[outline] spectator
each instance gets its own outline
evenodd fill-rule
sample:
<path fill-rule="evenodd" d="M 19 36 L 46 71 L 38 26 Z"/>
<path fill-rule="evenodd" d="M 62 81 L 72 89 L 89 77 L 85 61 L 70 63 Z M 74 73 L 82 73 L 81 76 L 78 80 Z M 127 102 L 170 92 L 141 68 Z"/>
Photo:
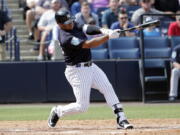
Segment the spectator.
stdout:
<path fill-rule="evenodd" d="M 104 11 L 104 12 L 102 16 L 102 27 L 106 28 L 110 28 L 111 24 L 117 21 L 118 21 L 118 15 L 119 9 L 118 8 L 119 4 L 118 6 L 119 0 L 110 0 L 109 5 L 111 7 Z"/>
<path fill-rule="evenodd" d="M 150 37 L 154 37 L 161 36 L 161 32 L 160 32 L 159 28 L 156 27 L 156 26 L 153 26 L 149 27 L 143 30 L 143 33 L 146 38 L 147 36 Z M 147 17 L 145 22 L 147 23 L 151 21 L 152 21 L 154 20 L 150 17 Z"/>
<path fill-rule="evenodd" d="M 168 11 L 176 13 L 179 9 L 180 8 L 179 5 L 179 0 L 154 0 L 154 5 L 153 3 L 154 8 L 160 11 L 166 12 L 170 12 Z"/>
<path fill-rule="evenodd" d="M 109 1 L 111 0 L 88 0 L 89 3 L 91 3 L 95 12 L 98 10 L 96 9 L 107 7 L 109 6 Z"/>
<path fill-rule="evenodd" d="M 134 23 L 134 25 L 140 24 L 140 19 L 141 15 L 146 14 L 162 14 L 164 13 L 153 8 L 152 7 L 152 1 L 150 0 L 140 0 L 140 2 L 141 8 L 137 9 L 133 14 L 131 20 L 132 23 Z M 152 17 L 155 19 L 157 18 Z"/>
<path fill-rule="evenodd" d="M 180 36 L 180 15 L 177 15 L 176 17 L 176 21 L 171 23 L 170 24 L 168 30 L 168 36 Z M 180 14 L 180 11 L 178 11 L 177 14 Z"/>
<path fill-rule="evenodd" d="M 74 16 L 81 11 L 81 6 L 83 2 L 86 2 L 86 0 L 80 0 L 78 1 L 73 3 L 71 7 L 71 12 L 73 16 L 74 14 Z M 91 4 L 89 4 L 89 6 L 92 12 L 93 12 L 93 8 Z"/>
<path fill-rule="evenodd" d="M 119 13 L 118 17 L 118 21 L 113 23 L 111 26 L 111 29 L 121 29 L 122 30 L 133 27 L 134 25 L 128 21 L 128 15 L 125 9 L 123 7 Z M 135 36 L 136 32 L 137 31 L 133 31 L 129 32 L 131 31 L 127 31 L 123 33 L 121 33 L 121 36 Z"/>
<path fill-rule="evenodd" d="M 41 15 L 46 11 L 49 9 L 50 9 L 50 0 L 37 0 L 39 1 L 33 0 L 28 0 L 26 1 L 28 6 L 31 9 L 27 11 L 26 14 L 26 24 L 28 28 L 29 34 L 28 40 L 29 38 L 30 40 L 34 39 L 34 35 L 35 37 L 36 42 L 39 38 L 38 31 L 36 31 L 37 29 L 37 24 Z M 33 28 L 35 32 L 35 36 L 33 33 Z M 33 26 L 33 21 L 34 22 L 35 22 L 33 27 L 32 24 Z"/>
<path fill-rule="evenodd" d="M 127 6 L 132 5 L 138 5 L 139 3 L 138 4 L 139 0 L 119 0 L 119 5 Z"/>
<path fill-rule="evenodd" d="M 83 2 L 81 5 L 81 12 L 77 13 L 75 17 L 76 18 L 75 21 L 82 25 L 82 24 L 86 24 L 90 23 L 91 18 L 92 19 L 95 20 L 95 23 L 98 27 L 99 25 L 99 19 L 97 15 L 95 13 L 91 12 L 90 6 L 88 2 Z"/>
<path fill-rule="evenodd" d="M 180 76 L 180 45 L 178 45 L 173 49 L 172 56 L 172 63 L 173 67 L 171 71 L 170 87 L 169 100 L 170 101 L 175 101 L 178 95 L 178 83 Z"/>
<path fill-rule="evenodd" d="M 0 9 L 0 19 L 1 17 L 0 22 L 0 60 L 5 60 L 6 57 L 5 52 L 5 37 L 6 33 L 7 33 L 11 30 L 12 26 L 12 24 L 11 20 L 7 14 L 7 12 L 5 12 Z"/>
<path fill-rule="evenodd" d="M 55 11 L 56 13 L 59 9 L 60 11 L 61 5 L 61 4 L 59 0 L 52 0 L 51 3 L 51 8 L 53 8 L 49 10 L 42 15 L 39 21 L 38 26 L 39 32 L 40 30 L 42 34 L 40 44 L 40 48 L 39 53 L 38 60 L 43 60 L 44 58 L 44 54 L 45 46 L 44 44 L 48 36 L 50 36 L 52 30 L 54 25 L 56 25 L 56 22 L 54 17 L 55 15 Z"/>

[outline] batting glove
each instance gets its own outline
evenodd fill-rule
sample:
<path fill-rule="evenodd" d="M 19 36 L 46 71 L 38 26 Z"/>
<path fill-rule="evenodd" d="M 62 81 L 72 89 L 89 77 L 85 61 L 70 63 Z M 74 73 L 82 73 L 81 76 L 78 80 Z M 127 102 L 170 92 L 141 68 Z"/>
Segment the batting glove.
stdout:
<path fill-rule="evenodd" d="M 109 39 L 119 38 L 120 36 L 119 30 L 120 31 L 119 29 L 115 29 L 117 30 L 113 30 L 110 32 L 109 32 L 108 36 L 109 34 Z"/>

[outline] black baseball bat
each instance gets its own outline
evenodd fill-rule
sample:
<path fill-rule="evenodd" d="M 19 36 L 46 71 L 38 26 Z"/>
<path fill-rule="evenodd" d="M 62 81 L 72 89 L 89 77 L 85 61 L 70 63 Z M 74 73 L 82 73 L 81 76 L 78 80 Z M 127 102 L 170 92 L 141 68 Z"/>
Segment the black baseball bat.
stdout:
<path fill-rule="evenodd" d="M 122 30 L 119 31 L 120 33 L 123 32 L 135 30 L 142 29 L 144 29 L 148 27 L 154 26 L 158 26 L 160 23 L 160 21 L 159 20 L 155 20 L 153 21 L 152 21 L 138 25 L 133 27 Z"/>

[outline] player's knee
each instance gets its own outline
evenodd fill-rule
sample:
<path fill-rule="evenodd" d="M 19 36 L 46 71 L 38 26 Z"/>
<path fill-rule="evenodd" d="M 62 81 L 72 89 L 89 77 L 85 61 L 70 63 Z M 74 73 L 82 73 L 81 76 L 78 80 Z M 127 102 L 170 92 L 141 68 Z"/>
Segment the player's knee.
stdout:
<path fill-rule="evenodd" d="M 78 111 L 81 112 L 86 112 L 88 110 L 89 104 L 79 104 Z"/>

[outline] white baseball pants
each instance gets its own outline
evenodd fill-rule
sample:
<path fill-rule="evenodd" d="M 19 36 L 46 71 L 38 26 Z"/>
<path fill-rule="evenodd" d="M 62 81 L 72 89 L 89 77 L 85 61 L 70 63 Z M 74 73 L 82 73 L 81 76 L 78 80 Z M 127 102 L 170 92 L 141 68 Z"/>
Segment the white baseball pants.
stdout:
<path fill-rule="evenodd" d="M 180 69 L 176 68 L 173 68 L 171 72 L 170 87 L 170 91 L 169 96 L 173 96 L 177 97 L 178 93 L 178 83 L 180 76 Z"/>
<path fill-rule="evenodd" d="M 72 87 L 76 100 L 76 102 L 63 106 L 57 106 L 59 118 L 66 115 L 78 113 L 87 111 L 90 101 L 90 94 L 91 88 L 94 88 L 100 91 L 104 96 L 108 105 L 111 107 L 116 104 L 120 102 L 119 101 L 116 95 L 112 86 L 104 72 L 95 64 L 93 62 L 92 66 L 88 67 L 82 67 L 84 66 L 79 67 L 71 66 L 67 66 L 67 67 L 65 71 L 65 75 L 68 81 Z M 120 106 L 121 107 L 122 107 L 121 103 Z"/>

